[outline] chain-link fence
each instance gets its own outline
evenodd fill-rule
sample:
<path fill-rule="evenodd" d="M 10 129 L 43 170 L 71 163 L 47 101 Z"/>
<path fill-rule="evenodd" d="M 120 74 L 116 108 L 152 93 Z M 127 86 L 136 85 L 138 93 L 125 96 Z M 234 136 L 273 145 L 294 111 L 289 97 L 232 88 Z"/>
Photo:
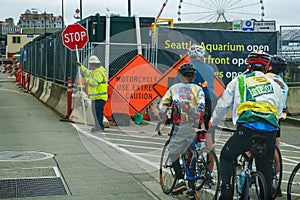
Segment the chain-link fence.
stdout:
<path fill-rule="evenodd" d="M 76 51 L 71 51 L 63 45 L 61 34 L 60 32 L 36 40 L 26 45 L 22 51 L 22 66 L 32 74 L 32 75 L 61 84 L 67 85 L 68 77 L 72 77 L 72 81 L 76 79 L 78 70 L 77 64 Z M 80 62 L 88 67 L 88 57 L 92 55 L 98 56 L 101 61 L 102 65 L 109 69 L 109 78 L 112 76 L 128 63 L 133 58 L 138 54 L 138 44 L 122 43 L 105 43 L 89 42 L 83 49 L 79 51 Z M 143 55 L 150 60 L 151 52 L 150 45 L 143 44 L 140 45 Z"/>
<path fill-rule="evenodd" d="M 123 67 L 133 58 L 138 54 L 138 46 L 137 44 L 125 43 L 110 43 L 108 44 L 104 43 L 100 43 L 94 42 L 89 45 L 89 47 L 85 53 L 83 57 L 83 61 L 86 66 L 87 66 L 87 60 L 89 56 L 94 55 L 98 56 L 101 61 L 102 65 L 109 69 L 109 78 L 113 76 L 115 74 Z M 146 59 L 150 59 L 150 52 L 151 50 L 150 45 L 143 44 L 141 45 L 140 45 L 142 50 L 142 54 Z"/>
<path fill-rule="evenodd" d="M 284 26 L 280 26 L 280 42 L 279 54 L 281 54 L 288 62 L 288 70 L 284 78 L 289 84 L 290 85 L 299 85 L 300 83 L 300 71 L 299 67 L 300 63 L 300 25 L 288 25 Z"/>

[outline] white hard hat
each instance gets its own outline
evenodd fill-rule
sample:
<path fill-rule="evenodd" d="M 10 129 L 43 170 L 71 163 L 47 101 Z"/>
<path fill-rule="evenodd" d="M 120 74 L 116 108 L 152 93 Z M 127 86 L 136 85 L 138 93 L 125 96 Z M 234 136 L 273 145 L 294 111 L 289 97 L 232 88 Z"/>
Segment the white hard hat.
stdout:
<path fill-rule="evenodd" d="M 93 63 L 97 64 L 101 63 L 98 57 L 94 55 L 92 56 L 90 56 L 89 59 L 89 63 Z"/>
<path fill-rule="evenodd" d="M 192 46 L 191 46 L 189 50 L 188 55 L 192 57 L 203 57 L 205 55 L 205 51 L 204 47 L 203 47 L 200 45 L 194 45 Z"/>

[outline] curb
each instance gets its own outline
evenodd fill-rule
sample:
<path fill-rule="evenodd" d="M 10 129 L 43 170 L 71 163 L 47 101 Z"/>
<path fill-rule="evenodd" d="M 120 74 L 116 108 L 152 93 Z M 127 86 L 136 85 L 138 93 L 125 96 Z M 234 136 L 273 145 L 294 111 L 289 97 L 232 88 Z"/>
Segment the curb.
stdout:
<path fill-rule="evenodd" d="M 298 117 L 288 116 L 284 121 L 284 122 L 294 124 L 300 125 L 300 118 Z"/>

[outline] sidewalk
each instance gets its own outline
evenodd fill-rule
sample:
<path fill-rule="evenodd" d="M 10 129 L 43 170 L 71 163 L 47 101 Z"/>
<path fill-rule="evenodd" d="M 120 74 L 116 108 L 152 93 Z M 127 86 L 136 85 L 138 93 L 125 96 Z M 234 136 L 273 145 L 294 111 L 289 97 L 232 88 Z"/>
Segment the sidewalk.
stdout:
<path fill-rule="evenodd" d="M 117 170 L 98 161 L 94 156 L 104 154 L 101 151 L 101 144 L 84 137 L 77 132 L 70 123 L 62 122 L 56 113 L 33 96 L 18 89 L 13 79 L 7 78 L 7 74 L 0 73 L 0 80 L 0 188 L 0 198 L 9 198 L 11 194 L 6 190 L 16 190 L 16 197 L 22 197 L 26 188 L 25 180 L 34 191 L 30 195 L 39 199 L 50 199 L 109 200 L 120 199 L 124 200 L 141 199 L 145 200 L 160 199 L 148 187 L 152 187 L 160 189 L 159 183 L 151 176 L 147 173 L 134 174 Z M 91 148 L 98 147 L 95 151 L 91 153 L 91 149 L 87 150 L 82 142 L 88 142 Z M 57 194 L 63 193 L 63 195 L 54 195 L 47 191 L 47 187 L 56 190 Z M 106 159 L 115 159 L 106 154 Z M 162 197 L 166 197 L 160 190 Z M 16 183 L 24 185 L 18 185 L 14 188 Z"/>

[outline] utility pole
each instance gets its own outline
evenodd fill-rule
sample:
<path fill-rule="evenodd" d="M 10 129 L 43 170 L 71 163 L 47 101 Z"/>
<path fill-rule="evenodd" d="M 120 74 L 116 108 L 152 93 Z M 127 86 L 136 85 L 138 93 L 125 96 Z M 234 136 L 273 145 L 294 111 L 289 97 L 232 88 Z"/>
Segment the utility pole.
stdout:
<path fill-rule="evenodd" d="M 62 28 L 64 28 L 64 1 L 62 0 Z"/>
<path fill-rule="evenodd" d="M 46 36 L 46 10 L 44 13 L 44 33 Z"/>
<path fill-rule="evenodd" d="M 82 20 L 82 0 L 80 0 L 80 20 Z"/>
<path fill-rule="evenodd" d="M 132 16 L 131 15 L 131 0 L 128 0 L 128 17 Z"/>

